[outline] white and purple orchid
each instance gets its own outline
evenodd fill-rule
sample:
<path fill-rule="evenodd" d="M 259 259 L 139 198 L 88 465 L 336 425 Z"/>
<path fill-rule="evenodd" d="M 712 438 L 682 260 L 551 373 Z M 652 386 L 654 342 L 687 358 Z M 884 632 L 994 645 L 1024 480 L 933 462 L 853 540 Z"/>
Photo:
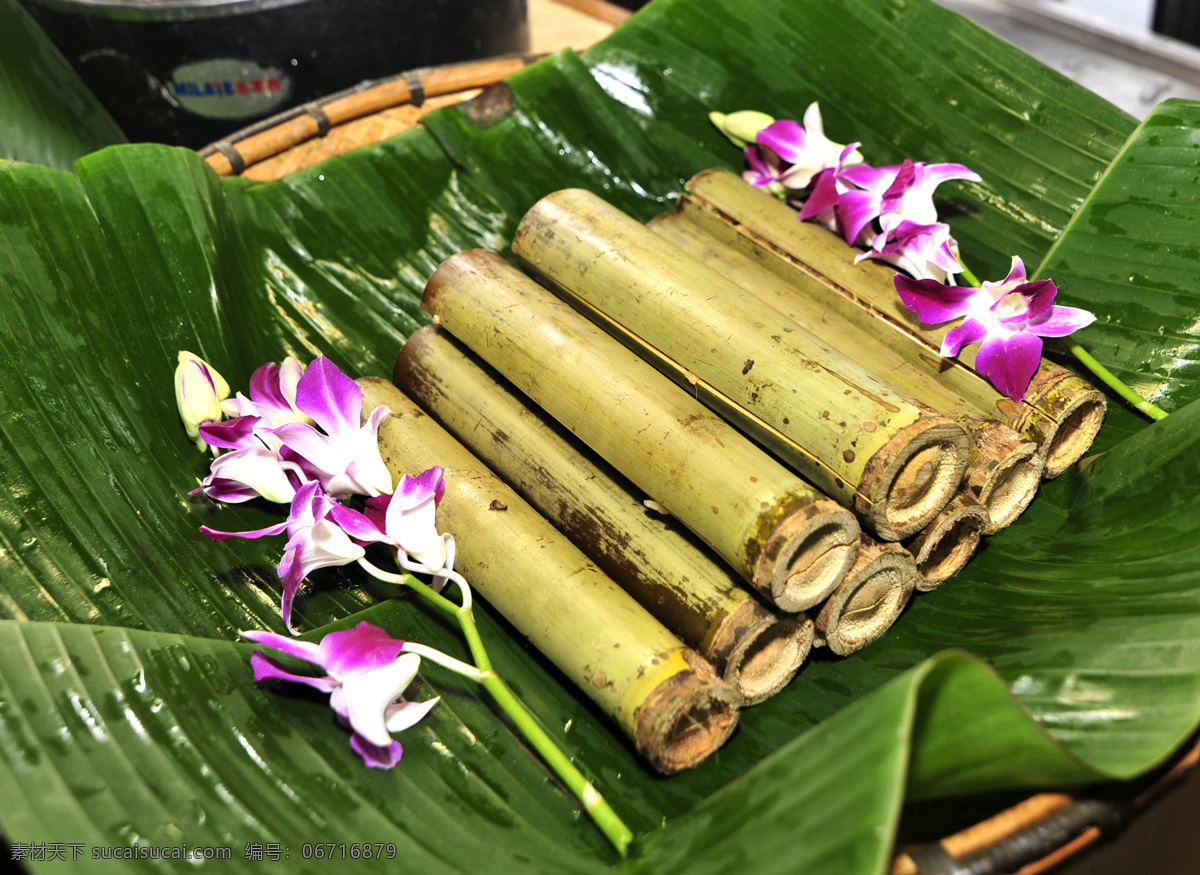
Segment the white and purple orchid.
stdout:
<path fill-rule="evenodd" d="M 415 678 L 421 662 L 419 653 L 405 652 L 406 641 L 392 638 L 384 629 L 364 621 L 352 629 L 329 633 L 317 644 L 263 631 L 242 632 L 247 639 L 316 665 L 327 673 L 316 677 L 290 672 L 276 660 L 256 650 L 251 657 L 256 681 L 271 679 L 300 683 L 331 695 L 330 704 L 342 722 L 352 729 L 351 745 L 368 767 L 389 769 L 398 764 L 402 756 L 402 746 L 389 734 L 410 728 L 427 715 L 440 698 L 419 702 L 398 701 Z"/>
<path fill-rule="evenodd" d="M 282 583 L 281 612 L 284 621 L 291 630 L 290 614 L 295 595 L 301 583 L 311 572 L 323 567 L 340 566 L 356 562 L 365 555 L 364 546 L 352 540 L 346 532 L 360 530 L 370 525 L 363 514 L 343 505 L 322 491 L 317 481 L 308 481 L 295 491 L 287 520 L 261 529 L 238 532 L 219 531 L 205 526 L 199 531 L 216 541 L 234 537 L 253 539 L 287 533 L 288 539 L 278 570 Z"/>
<path fill-rule="evenodd" d="M 305 371 L 296 384 L 295 408 L 312 419 L 319 428 L 300 421 L 286 422 L 270 431 L 297 456 L 309 476 L 320 481 L 327 493 L 339 497 L 355 494 L 371 496 L 391 493 L 393 486 L 391 476 L 378 450 L 378 428 L 388 412 L 386 407 L 377 407 L 362 424 L 362 389 L 325 357 L 318 357 Z"/>
<path fill-rule="evenodd" d="M 712 113 L 709 118 L 731 141 L 743 148 L 750 168 L 743 175 L 751 184 L 766 188 L 778 197 L 786 197 L 808 189 L 816 175 L 824 170 L 862 162 L 862 156 L 857 150 L 857 142 L 846 145 L 835 143 L 826 137 L 818 104 L 814 102 L 807 109 L 802 123 L 789 119 L 776 120 L 765 114 L 753 111 L 744 111 L 728 114 Z"/>
<path fill-rule="evenodd" d="M 1053 304 L 1058 289 L 1051 280 L 1028 281 L 1022 260 L 1014 256 L 1009 274 L 1001 282 L 984 282 L 981 288 L 948 286 L 929 279 L 916 280 L 897 274 L 893 282 L 902 301 L 926 324 L 936 324 L 965 316 L 963 322 L 945 335 L 940 354 L 949 357 L 957 355 L 966 344 L 981 343 L 975 364 L 977 370 L 989 378 L 999 391 L 1016 401 L 1022 400 L 1032 378 L 1041 364 L 1042 338 L 1065 336 L 1092 323 L 1096 317 L 1086 310 Z"/>
<path fill-rule="evenodd" d="M 855 257 L 856 263 L 868 258 L 891 264 L 907 272 L 917 279 L 931 279 L 941 283 L 953 282 L 955 274 L 962 270 L 956 251 L 957 245 L 950 234 L 950 227 L 943 223 L 923 225 L 905 220 L 888 233 L 882 232 L 871 241 L 869 250 Z"/>

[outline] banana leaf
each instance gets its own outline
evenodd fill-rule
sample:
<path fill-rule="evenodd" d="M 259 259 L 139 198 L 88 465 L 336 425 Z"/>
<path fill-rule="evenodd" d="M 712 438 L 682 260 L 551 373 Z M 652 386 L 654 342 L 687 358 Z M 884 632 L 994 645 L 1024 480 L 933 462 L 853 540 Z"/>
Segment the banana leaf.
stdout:
<path fill-rule="evenodd" d="M 1135 372 L 1177 340 L 1139 329 L 1136 303 L 1070 270 L 1115 245 L 1102 223 L 1080 238 L 1076 215 L 1121 198 L 1106 181 L 1121 170 L 1118 154 L 1166 163 L 1149 137 L 1128 116 L 937 5 L 916 0 L 657 0 L 584 56 L 562 53 L 513 77 L 487 106 L 436 112 L 423 128 L 270 184 L 215 177 L 194 153 L 160 146 L 116 146 L 85 156 L 69 171 L 0 162 L 0 523 L 0 824 L 15 854 L 49 869 L 106 848 L 148 849 L 144 858 L 103 864 L 116 871 L 184 869 L 185 861 L 149 859 L 149 849 L 230 849 L 212 868 L 249 871 L 281 859 L 299 869 L 376 870 L 380 853 L 401 871 L 718 872 L 737 865 L 761 871 L 885 872 L 905 802 L 1134 778 L 1166 760 L 1200 720 L 1200 497 L 1187 485 L 1199 466 L 1194 383 L 1178 381 L 1171 417 L 1148 427 L 1114 401 L 1094 460 L 1047 485 L 1021 521 L 995 536 L 954 583 L 917 599 L 884 639 L 850 659 L 815 658 L 782 694 L 744 713 L 736 737 L 702 767 L 665 781 L 650 774 L 603 715 L 484 605 L 480 625 L 500 673 L 638 833 L 630 859 L 620 861 L 563 790 L 476 689 L 430 666 L 419 680 L 443 700 L 420 726 L 401 734 L 406 756 L 393 773 L 364 769 L 323 698 L 254 684 L 239 628 L 281 631 L 276 541 L 207 541 L 195 528 L 252 529 L 279 519 L 270 507 L 219 507 L 189 494 L 207 467 L 178 424 L 170 387 L 177 349 L 192 349 L 240 386 L 263 360 L 327 353 L 350 373 L 387 375 L 402 340 L 425 321 L 416 303 L 425 278 L 451 252 L 478 245 L 504 251 L 518 219 L 539 195 L 567 185 L 589 187 L 643 220 L 668 208 L 690 174 L 716 164 L 740 169 L 741 155 L 708 125 L 707 112 L 751 107 L 793 118 L 818 99 L 833 139 L 859 139 L 871 161 L 962 161 L 982 174 L 983 183 L 946 185 L 943 210 L 976 273 L 1002 276 L 1013 253 L 1036 265 L 1049 253 L 1073 253 L 1053 274 L 1074 301 L 1097 311 L 1119 365 Z M 397 634 L 465 657 L 464 644 L 441 619 L 344 569 L 312 574 L 294 619 L 313 636 L 369 618 Z M 1189 192 L 1179 188 L 1180 209 L 1141 211 L 1138 238 L 1164 248 L 1181 235 Z M 1145 289 L 1186 288 L 1185 263 L 1142 258 Z M 1191 106 L 1171 106 L 1186 142 Z"/>
<path fill-rule="evenodd" d="M 20 160 L 66 169 L 79 157 L 107 145 L 128 142 L 115 122 L 44 33 L 16 0 L 0 0 L 0 159 Z"/>

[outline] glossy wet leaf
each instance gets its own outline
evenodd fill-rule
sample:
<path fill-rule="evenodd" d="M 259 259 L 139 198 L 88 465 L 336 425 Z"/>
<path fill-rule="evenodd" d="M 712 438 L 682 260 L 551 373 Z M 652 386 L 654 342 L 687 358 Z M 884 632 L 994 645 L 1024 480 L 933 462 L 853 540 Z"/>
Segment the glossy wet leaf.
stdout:
<path fill-rule="evenodd" d="M 128 141 L 115 122 L 17 0 L 0 0 L 0 158 L 36 163 L 66 169 L 79 157 L 104 146 Z"/>
<path fill-rule="evenodd" d="M 1190 101 L 1168 100 L 1151 113 L 1131 137 L 1045 258 L 1038 274 L 1057 279 L 1064 301 L 1102 312 L 1102 318 L 1076 337 L 1100 360 L 1114 362 L 1113 372 L 1145 396 L 1171 411 L 1200 397 L 1200 366 L 1197 362 L 1200 302 L 1195 283 L 1200 265 L 1200 245 L 1190 230 L 1200 218 L 1200 106 Z"/>
<path fill-rule="evenodd" d="M 407 734 L 405 762 L 392 774 L 363 770 L 322 698 L 254 686 L 237 628 L 280 628 L 276 541 L 206 541 L 195 527 L 251 528 L 279 518 L 269 507 L 216 508 L 188 496 L 206 466 L 177 423 L 169 381 L 178 348 L 200 353 L 240 387 L 263 360 L 328 353 L 350 373 L 387 375 L 403 338 L 426 320 L 415 304 L 426 277 L 450 253 L 478 245 L 503 251 L 521 215 L 539 196 L 562 186 L 588 186 L 644 220 L 668 208 L 688 176 L 713 164 L 739 168 L 742 156 L 708 125 L 707 111 L 756 107 L 785 117 L 819 99 L 832 137 L 862 140 L 872 160 L 964 161 L 985 177 L 979 186 L 946 186 L 946 208 L 970 263 L 1000 271 L 1014 252 L 1037 264 L 1134 127 L 1129 117 L 932 3 L 895 0 L 656 2 L 583 58 L 566 53 L 522 72 L 484 102 L 428 116 L 428 127 L 269 184 L 217 179 L 193 153 L 156 146 L 117 147 L 87 156 L 71 174 L 29 165 L 0 164 L 0 488 L 0 787 L 0 821 L 10 841 L 230 844 L 238 868 L 272 865 L 241 859 L 245 841 L 277 842 L 292 849 L 309 841 L 395 841 L 421 870 L 588 871 L 618 865 L 603 840 L 483 700 L 467 687 L 429 669 L 423 679 L 445 697 L 431 721 Z M 571 751 L 639 835 L 629 868 L 649 872 L 726 871 L 734 861 L 759 870 L 873 874 L 885 868 L 903 800 L 1133 776 L 1167 757 L 1200 718 L 1198 567 L 1193 405 L 1152 427 L 1114 407 L 1093 465 L 1048 484 L 1025 518 L 993 539 L 958 580 L 916 601 L 885 639 L 849 660 L 817 655 L 783 694 L 744 713 L 737 736 L 708 763 L 669 781 L 650 775 L 602 715 L 483 606 L 482 629 L 497 664 L 550 733 Z M 370 616 L 398 633 L 462 655 L 461 641 L 442 622 L 403 603 L 369 607 L 386 594 L 349 571 L 314 574 L 296 615 L 303 629 Z M 1161 353 L 1158 337 L 1116 325 L 1127 362 Z M 1179 231 L 1168 211 L 1148 230 L 1164 241 Z"/>

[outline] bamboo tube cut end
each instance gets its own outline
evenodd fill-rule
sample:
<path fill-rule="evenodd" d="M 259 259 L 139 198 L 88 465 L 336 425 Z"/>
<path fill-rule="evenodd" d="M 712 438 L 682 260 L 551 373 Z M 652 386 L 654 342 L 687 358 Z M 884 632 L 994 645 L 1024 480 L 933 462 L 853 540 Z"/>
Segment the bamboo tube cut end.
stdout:
<path fill-rule="evenodd" d="M 915 585 L 916 590 L 924 592 L 933 590 L 960 571 L 977 549 L 982 534 L 988 530 L 989 516 L 987 509 L 968 496 L 960 493 L 926 529 L 908 544 L 908 549 L 914 556 L 920 577 Z"/>
<path fill-rule="evenodd" d="M 737 724 L 740 700 L 736 690 L 717 677 L 709 663 L 691 650 L 683 650 L 683 656 L 690 669 L 673 674 L 654 689 L 635 714 L 635 743 L 640 753 L 661 773 L 669 775 L 694 767 L 711 755 L 729 738 Z"/>
<path fill-rule="evenodd" d="M 891 440 L 870 459 L 864 471 L 856 508 L 870 523 L 880 538 L 893 541 L 915 534 L 931 522 L 952 498 L 961 483 L 969 457 L 969 441 L 965 430 L 958 424 L 942 416 L 927 416 L 899 430 Z"/>
<path fill-rule="evenodd" d="M 795 612 L 820 604 L 841 583 L 857 554 L 860 530 L 854 515 L 832 500 L 820 500 L 806 505 L 783 520 L 772 533 L 759 555 L 755 565 L 754 584 L 768 600 L 784 611 Z"/>
<path fill-rule="evenodd" d="M 990 534 L 1007 527 L 1023 512 L 1035 496 L 1042 477 L 1044 458 L 1038 451 L 1038 447 L 1004 424 L 992 422 L 984 424 L 974 431 L 972 457 L 964 477 L 963 490 L 988 509 L 989 522 L 982 533 Z"/>
<path fill-rule="evenodd" d="M 805 615 L 780 618 L 750 597 L 725 620 L 710 649 L 709 658 L 716 669 L 723 670 L 723 679 L 737 690 L 744 706 L 756 704 L 780 691 L 792 678 L 806 659 L 812 647 L 814 629 L 812 621 Z"/>
<path fill-rule="evenodd" d="M 1043 439 L 1040 443 L 1044 460 L 1043 478 L 1050 479 L 1059 476 L 1087 452 L 1100 430 L 1106 410 L 1106 400 L 1101 392 L 1064 368 L 1056 366 L 1043 366 L 1033 378 L 1025 399 L 1038 412 L 1050 420 L 1043 423 L 1043 417 L 1038 417 Z"/>
<path fill-rule="evenodd" d="M 864 648 L 879 638 L 897 619 L 914 591 L 919 576 L 913 556 L 898 544 L 879 542 L 864 534 L 858 557 L 842 585 L 825 604 L 815 622 L 819 642 L 838 655 L 846 656 Z"/>

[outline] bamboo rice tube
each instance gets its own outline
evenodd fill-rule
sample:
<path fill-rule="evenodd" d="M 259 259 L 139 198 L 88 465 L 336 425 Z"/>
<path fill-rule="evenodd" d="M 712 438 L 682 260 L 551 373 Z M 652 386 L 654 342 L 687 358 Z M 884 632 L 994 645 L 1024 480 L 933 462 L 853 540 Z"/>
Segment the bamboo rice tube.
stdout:
<path fill-rule="evenodd" d="M 1044 459 L 1043 477 L 1055 477 L 1080 458 L 1092 443 L 1103 420 L 1106 404 L 1103 394 L 1067 369 L 1044 360 L 1021 403 L 1003 396 L 973 369 L 976 350 L 970 347 L 953 359 L 943 359 L 939 352 L 944 334 L 954 326 L 930 327 L 922 324 L 900 301 L 893 284 L 894 267 L 873 261 L 853 262 L 856 251 L 835 234 L 815 224 L 798 222 L 794 209 L 770 195 L 757 191 L 726 169 L 701 172 L 688 182 L 688 195 L 680 200 L 680 211 L 711 234 L 762 261 L 763 265 L 801 285 L 835 312 L 868 326 L 883 343 L 901 353 L 915 365 L 923 365 L 987 415 L 996 417 L 1038 444 Z"/>
<path fill-rule="evenodd" d="M 755 704 L 783 688 L 799 668 L 812 646 L 813 625 L 803 613 L 782 619 L 761 605 L 726 567 L 666 518 L 648 511 L 634 487 L 574 441 L 510 385 L 440 329 L 430 325 L 410 337 L 396 361 L 394 380 L 405 392 L 555 526 L 680 639 L 706 657 L 718 673 L 743 696 L 743 705 Z"/>
<path fill-rule="evenodd" d="M 893 540 L 913 534 L 928 524 L 954 495 L 968 459 L 968 441 L 961 426 L 916 403 L 810 333 L 794 326 L 773 310 L 590 192 L 571 188 L 544 197 L 524 217 L 513 240 L 513 251 L 550 286 L 595 308 L 645 342 L 647 352 L 661 355 L 660 368 L 667 374 L 689 373 L 714 391 L 708 400 L 721 404 L 720 413 L 742 425 L 750 418 L 761 424 L 751 433 L 779 438 L 770 444 L 796 472 L 856 512 L 863 523 L 882 538 Z"/>
<path fill-rule="evenodd" d="M 816 633 L 815 646 L 826 646 L 835 654 L 845 656 L 860 650 L 877 640 L 897 619 L 910 599 L 920 577 L 912 554 L 896 543 L 879 541 L 864 533 L 856 560 L 842 585 L 832 594 L 815 619 Z"/>
<path fill-rule="evenodd" d="M 957 421 L 972 439 L 964 481 L 965 488 L 988 509 L 990 533 L 1011 524 L 1032 500 L 1040 483 L 1044 461 L 1036 445 L 996 419 L 986 419 L 981 411 L 954 392 L 923 364 L 919 368 L 855 323 L 839 315 L 797 286 L 690 222 L 683 214 L 676 212 L 656 216 L 647 227 L 833 347 L 842 354 L 860 361 L 875 373 L 884 374 L 891 385 Z"/>
<path fill-rule="evenodd" d="M 493 607 L 619 724 L 647 760 L 662 773 L 671 774 L 696 765 L 718 748 L 733 732 L 739 711 L 736 692 L 717 677 L 709 664 L 655 620 L 507 486 L 393 385 L 377 378 L 362 379 L 364 410 L 385 404 L 391 411 L 378 430 L 382 457 L 395 478 L 440 464 L 444 471 L 446 491 L 437 511 L 440 529 L 456 535 L 456 568 Z M 496 501 L 508 508 L 502 512 L 491 510 Z"/>
<path fill-rule="evenodd" d="M 452 255 L 429 279 L 421 305 L 455 337 L 486 360 L 520 390 L 698 536 L 768 601 L 786 611 L 800 611 L 819 603 L 839 584 L 855 554 L 860 529 L 851 514 L 790 472 L 559 299 L 493 253 L 477 250 Z"/>
<path fill-rule="evenodd" d="M 962 569 L 977 549 L 982 534 L 989 529 L 988 511 L 966 493 L 960 492 L 928 527 L 905 545 L 915 558 L 917 570 L 920 576 L 915 585 L 918 591 L 925 592 L 935 589 Z"/>

